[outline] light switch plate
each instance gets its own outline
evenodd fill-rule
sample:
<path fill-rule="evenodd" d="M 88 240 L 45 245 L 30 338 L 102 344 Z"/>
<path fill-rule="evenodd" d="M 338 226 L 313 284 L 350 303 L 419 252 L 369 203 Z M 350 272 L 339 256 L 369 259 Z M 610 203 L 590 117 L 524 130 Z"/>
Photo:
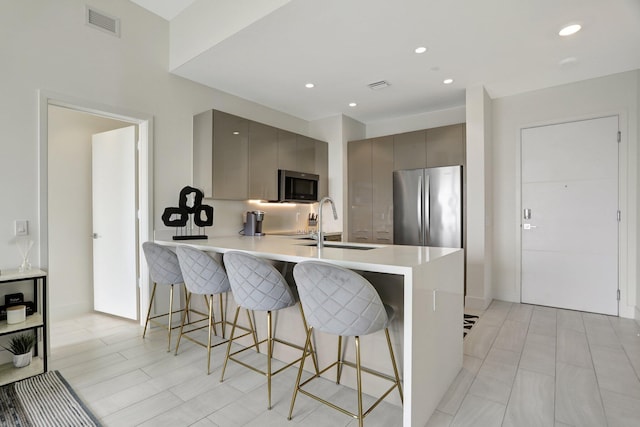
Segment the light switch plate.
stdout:
<path fill-rule="evenodd" d="M 29 234 L 28 231 L 28 221 L 26 220 L 16 220 L 15 223 L 15 235 L 18 236 L 26 236 Z"/>

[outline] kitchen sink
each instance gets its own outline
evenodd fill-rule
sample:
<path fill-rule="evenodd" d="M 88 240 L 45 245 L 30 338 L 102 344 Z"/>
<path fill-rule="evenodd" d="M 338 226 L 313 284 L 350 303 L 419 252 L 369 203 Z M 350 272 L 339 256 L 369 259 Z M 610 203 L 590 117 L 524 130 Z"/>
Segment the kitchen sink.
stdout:
<path fill-rule="evenodd" d="M 329 248 L 349 249 L 356 250 L 368 250 L 375 249 L 378 247 L 366 246 L 362 246 L 350 245 L 340 244 L 326 243 L 326 241 L 322 247 Z M 313 243 L 311 244 L 305 244 L 302 246 L 317 246 L 317 243 Z"/>

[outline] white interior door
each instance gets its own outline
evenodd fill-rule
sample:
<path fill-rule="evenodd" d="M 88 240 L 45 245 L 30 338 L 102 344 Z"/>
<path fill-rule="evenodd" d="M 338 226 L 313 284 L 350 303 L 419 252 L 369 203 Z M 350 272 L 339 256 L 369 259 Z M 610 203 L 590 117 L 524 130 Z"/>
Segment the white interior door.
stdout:
<path fill-rule="evenodd" d="M 521 278 L 522 302 L 613 315 L 618 315 L 618 142 L 618 116 L 524 129 L 521 135 L 522 235 Z"/>
<path fill-rule="evenodd" d="M 131 319 L 138 319 L 136 276 L 137 278 L 136 187 L 136 134 L 135 125 L 115 130 L 93 135 L 92 139 L 93 249 L 94 310 Z"/>

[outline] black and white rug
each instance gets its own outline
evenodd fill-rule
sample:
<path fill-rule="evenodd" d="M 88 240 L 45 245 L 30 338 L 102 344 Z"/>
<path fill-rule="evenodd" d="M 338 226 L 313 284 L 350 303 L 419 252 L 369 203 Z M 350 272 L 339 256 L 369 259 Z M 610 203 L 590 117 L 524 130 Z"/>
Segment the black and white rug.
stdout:
<path fill-rule="evenodd" d="M 467 334 L 477 321 L 479 317 L 479 316 L 467 314 L 464 314 L 463 338 L 464 336 L 465 338 Z"/>
<path fill-rule="evenodd" d="M 35 426 L 100 426 L 99 422 L 80 400 L 76 394 L 59 372 L 53 371 L 42 374 L 0 387 L 0 426 L 20 427 Z"/>

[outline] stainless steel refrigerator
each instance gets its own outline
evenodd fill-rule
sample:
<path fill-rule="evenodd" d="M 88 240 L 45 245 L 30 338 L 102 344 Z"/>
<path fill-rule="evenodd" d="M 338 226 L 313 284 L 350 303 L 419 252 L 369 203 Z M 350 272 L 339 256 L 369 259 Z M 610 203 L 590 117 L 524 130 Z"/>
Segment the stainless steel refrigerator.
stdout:
<path fill-rule="evenodd" d="M 403 170 L 393 172 L 393 190 L 394 244 L 462 248 L 462 166 L 448 166 L 435 168 Z"/>

